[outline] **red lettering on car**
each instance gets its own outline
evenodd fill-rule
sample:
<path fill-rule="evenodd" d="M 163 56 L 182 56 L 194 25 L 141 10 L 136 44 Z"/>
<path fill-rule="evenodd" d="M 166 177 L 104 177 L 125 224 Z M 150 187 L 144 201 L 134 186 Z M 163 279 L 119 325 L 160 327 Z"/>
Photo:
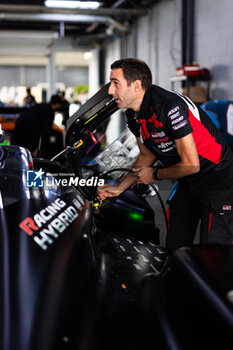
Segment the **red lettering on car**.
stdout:
<path fill-rule="evenodd" d="M 32 235 L 33 233 L 32 229 L 33 230 L 38 230 L 38 228 L 35 224 L 32 218 L 28 217 L 22 221 L 19 226 L 20 226 L 20 228 L 24 230 L 28 235 Z"/>

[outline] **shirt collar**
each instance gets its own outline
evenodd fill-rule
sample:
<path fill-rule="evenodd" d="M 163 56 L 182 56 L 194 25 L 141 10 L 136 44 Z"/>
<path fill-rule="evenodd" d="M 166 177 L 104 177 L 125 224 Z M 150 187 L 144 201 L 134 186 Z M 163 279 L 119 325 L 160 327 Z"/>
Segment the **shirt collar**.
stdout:
<path fill-rule="evenodd" d="M 150 114 L 150 109 L 152 105 L 151 92 L 152 87 L 145 92 L 142 102 L 139 114 L 140 117 L 144 118 Z"/>

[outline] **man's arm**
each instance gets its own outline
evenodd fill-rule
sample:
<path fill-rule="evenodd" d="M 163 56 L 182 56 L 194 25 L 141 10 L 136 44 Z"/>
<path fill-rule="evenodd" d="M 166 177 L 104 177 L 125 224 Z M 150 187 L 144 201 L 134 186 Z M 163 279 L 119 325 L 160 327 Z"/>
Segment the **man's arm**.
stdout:
<path fill-rule="evenodd" d="M 107 184 L 99 187 L 98 190 L 98 194 L 102 197 L 114 197 L 119 195 L 123 192 L 138 179 L 138 178 L 137 174 L 132 173 L 128 173 L 120 183 L 115 186 L 112 186 Z M 136 168 L 149 167 L 155 162 L 156 158 L 156 156 L 149 151 L 141 142 L 139 137 L 136 137 L 136 138 L 140 152 L 139 156 L 134 164 L 133 168 Z"/>
<path fill-rule="evenodd" d="M 158 174 L 160 179 L 164 179 L 179 178 L 199 172 L 200 168 L 199 156 L 198 155 L 195 143 L 193 137 L 191 133 L 181 138 L 175 140 L 176 148 L 181 160 L 180 162 L 167 168 L 163 168 L 159 169 Z M 137 169 L 133 169 L 137 172 L 138 177 L 143 183 L 147 184 L 151 183 L 155 181 L 153 174 L 154 170 L 153 168 L 143 166 Z"/>

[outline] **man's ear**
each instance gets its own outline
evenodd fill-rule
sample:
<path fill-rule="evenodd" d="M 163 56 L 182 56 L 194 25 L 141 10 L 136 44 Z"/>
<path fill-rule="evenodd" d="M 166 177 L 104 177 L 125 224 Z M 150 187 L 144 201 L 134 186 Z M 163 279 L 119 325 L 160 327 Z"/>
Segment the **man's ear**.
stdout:
<path fill-rule="evenodd" d="M 136 80 L 133 82 L 135 91 L 137 92 L 141 91 L 142 87 L 142 83 L 141 80 Z"/>

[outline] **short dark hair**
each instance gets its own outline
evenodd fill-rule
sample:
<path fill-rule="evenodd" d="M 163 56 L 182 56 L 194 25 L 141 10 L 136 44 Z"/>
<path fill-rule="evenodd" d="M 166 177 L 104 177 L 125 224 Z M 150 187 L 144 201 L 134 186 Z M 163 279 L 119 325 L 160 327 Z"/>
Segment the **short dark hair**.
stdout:
<path fill-rule="evenodd" d="M 133 58 L 128 58 L 124 59 L 121 59 L 116 61 L 111 64 L 111 69 L 115 69 L 120 68 L 123 70 L 123 73 L 128 85 L 130 85 L 133 81 L 138 80 L 140 80 L 142 84 L 142 88 L 146 90 L 150 88 L 152 84 L 152 74 L 150 69 L 146 63 L 142 60 Z"/>
<path fill-rule="evenodd" d="M 65 97 L 65 91 L 59 91 L 58 94 L 59 96 L 64 97 Z"/>
<path fill-rule="evenodd" d="M 62 104 L 62 102 L 61 97 L 57 94 L 55 94 L 51 96 L 50 103 L 53 105 L 58 104 Z"/>

